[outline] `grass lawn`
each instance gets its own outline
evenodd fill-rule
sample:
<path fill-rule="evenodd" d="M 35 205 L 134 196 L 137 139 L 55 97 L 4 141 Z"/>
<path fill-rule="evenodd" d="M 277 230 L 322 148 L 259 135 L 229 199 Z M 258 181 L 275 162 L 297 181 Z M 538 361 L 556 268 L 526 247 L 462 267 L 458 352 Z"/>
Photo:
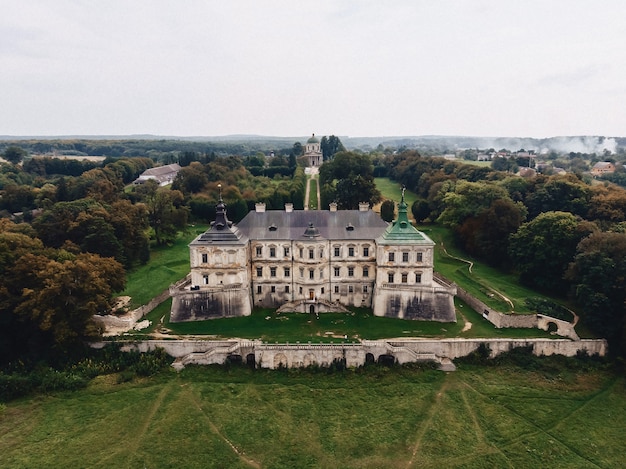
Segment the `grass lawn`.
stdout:
<path fill-rule="evenodd" d="M 401 320 L 374 316 L 369 309 L 355 308 L 349 314 L 341 313 L 319 313 L 319 319 L 314 315 L 299 313 L 279 313 L 270 309 L 255 309 L 251 316 L 176 323 L 170 323 L 168 314 L 172 300 L 163 303 L 146 317 L 153 323 L 150 328 L 124 336 L 140 339 L 155 331 L 162 331 L 161 325 L 172 335 L 186 335 L 205 336 L 209 338 L 229 338 L 260 339 L 267 343 L 353 343 L 363 339 L 373 340 L 377 339 L 406 337 L 461 338 L 497 337 L 520 338 L 534 337 L 555 338 L 547 332 L 535 329 L 498 329 L 460 300 L 456 298 L 457 314 L 457 323 L 445 323 L 422 321 Z M 468 330 L 464 330 L 467 322 L 472 323 Z"/>
<path fill-rule="evenodd" d="M 208 225 L 195 225 L 189 227 L 185 233 L 179 233 L 175 241 L 171 245 L 152 248 L 150 260 L 146 265 L 137 268 L 127 273 L 127 283 L 124 291 L 119 295 L 131 296 L 131 308 L 140 306 L 147 303 L 156 296 L 189 273 L 190 268 L 188 244 L 198 235 L 206 231 Z"/>
<path fill-rule="evenodd" d="M 309 209 L 313 210 L 317 210 L 318 209 L 317 202 L 317 179 L 311 178 L 309 181 L 309 186 L 310 190 L 309 195 Z"/>
<path fill-rule="evenodd" d="M 376 186 L 383 196 L 383 199 L 391 200 L 396 204 L 395 212 L 397 215 L 397 209 L 402 197 L 402 188 L 401 184 L 388 178 L 376 178 L 374 179 Z M 412 205 L 418 197 L 415 193 L 405 190 L 405 201 L 408 207 L 409 216 L 412 220 L 411 209 Z M 380 210 L 379 205 L 377 205 L 378 213 Z"/>
<path fill-rule="evenodd" d="M 462 365 L 453 374 L 413 368 L 368 368 L 338 372 L 298 370 L 279 371 L 251 370 L 244 368 L 190 367 L 181 372 L 165 371 L 154 377 L 118 384 L 115 374 L 94 378 L 87 389 L 10 401 L 0 413 L 0 467 L 93 468 L 261 468 L 394 468 L 562 467 L 566 468 L 623 467 L 626 436 L 626 390 L 624 378 L 599 369 L 586 372 L 545 364 L 538 371 L 526 371 L 513 366 L 485 367 Z"/>

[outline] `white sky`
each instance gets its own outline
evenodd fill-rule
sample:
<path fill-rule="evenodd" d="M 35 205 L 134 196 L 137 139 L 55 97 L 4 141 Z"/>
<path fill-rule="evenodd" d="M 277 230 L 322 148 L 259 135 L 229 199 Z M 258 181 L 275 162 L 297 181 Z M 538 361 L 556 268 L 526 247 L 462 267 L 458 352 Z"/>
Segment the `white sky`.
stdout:
<path fill-rule="evenodd" d="M 148 0 L 71 1 L 67 0 L 0 0 L 0 135 L 118 135 L 141 134 L 199 136 L 238 134 L 297 136 L 310 134 L 351 136 L 446 135 L 536 137 L 567 135 L 626 136 L 626 0 L 330 0 L 326 1 Z"/>

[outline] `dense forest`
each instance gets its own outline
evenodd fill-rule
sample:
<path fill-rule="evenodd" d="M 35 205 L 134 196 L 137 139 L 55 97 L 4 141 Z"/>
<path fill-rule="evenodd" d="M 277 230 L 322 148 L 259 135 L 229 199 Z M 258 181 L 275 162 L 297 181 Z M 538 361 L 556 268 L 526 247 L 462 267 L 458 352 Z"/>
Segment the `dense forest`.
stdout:
<path fill-rule="evenodd" d="M 0 164 L 0 303 L 0 355 L 4 363 L 33 362 L 71 349 L 84 339 L 98 334 L 91 322 L 92 315 L 109 311 L 113 293 L 123 290 L 125 271 L 148 261 L 152 245 L 167 244 L 192 221 L 211 221 L 220 192 L 227 204 L 229 217 L 237 223 L 258 202 L 265 202 L 268 209 L 282 209 L 287 201 L 302 210 L 306 181 L 299 142 L 275 152 L 247 151 L 230 147 L 222 153 L 185 144 L 160 147 L 159 156 L 148 151 L 136 156 L 126 152 L 132 145 L 124 146 L 123 157 L 109 156 L 101 162 L 31 156 L 37 142 L 30 142 L 26 148 L 10 145 L 3 152 L 6 162 Z M 519 274 L 521 281 L 533 287 L 577 302 L 586 324 L 597 333 L 609 339 L 614 353 L 624 353 L 626 284 L 626 190 L 606 180 L 602 182 L 581 174 L 538 174 L 524 178 L 496 166 L 480 166 L 422 155 L 416 151 L 380 149 L 367 153 L 346 151 L 337 138 L 324 140 L 328 151 L 320 176 L 323 206 L 335 200 L 341 208 L 356 208 L 359 201 L 379 202 L 381 197 L 374 183 L 374 176 L 388 176 L 420 196 L 411 208 L 417 223 L 438 222 L 451 228 L 461 249 L 498 268 Z M 155 182 L 134 185 L 133 181 L 146 169 L 174 161 L 182 167 L 171 186 L 161 187 Z M 76 151 L 81 151 L 74 141 L 68 143 Z"/>

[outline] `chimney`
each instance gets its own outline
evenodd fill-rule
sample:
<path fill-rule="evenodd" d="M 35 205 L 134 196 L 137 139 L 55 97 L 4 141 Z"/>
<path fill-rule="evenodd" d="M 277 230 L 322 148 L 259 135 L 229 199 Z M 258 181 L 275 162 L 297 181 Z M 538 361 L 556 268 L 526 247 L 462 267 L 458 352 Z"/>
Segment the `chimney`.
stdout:
<path fill-rule="evenodd" d="M 255 205 L 255 209 L 256 213 L 264 213 L 266 208 L 266 204 L 264 203 L 256 203 Z"/>
<path fill-rule="evenodd" d="M 285 212 L 289 213 L 293 212 L 293 203 L 285 203 Z"/>
<path fill-rule="evenodd" d="M 359 211 L 366 212 L 369 210 L 369 203 L 367 202 L 360 202 L 359 205 Z"/>
<path fill-rule="evenodd" d="M 333 202 L 332 202 L 329 204 L 330 212 L 336 212 L 337 210 L 337 203 Z"/>

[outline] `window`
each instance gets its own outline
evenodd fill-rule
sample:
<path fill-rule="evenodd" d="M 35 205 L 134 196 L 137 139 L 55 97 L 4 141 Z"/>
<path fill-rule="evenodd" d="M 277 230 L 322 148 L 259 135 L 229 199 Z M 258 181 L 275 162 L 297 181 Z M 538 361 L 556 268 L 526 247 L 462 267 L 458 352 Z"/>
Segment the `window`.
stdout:
<path fill-rule="evenodd" d="M 415 276 L 415 282 L 417 283 L 421 283 L 422 279 L 422 274 L 420 273 L 416 273 Z"/>
<path fill-rule="evenodd" d="M 285 267 L 284 270 L 284 277 L 290 277 L 290 269 L 289 267 Z"/>
<path fill-rule="evenodd" d="M 262 256 L 262 248 L 261 246 L 257 246 L 256 249 L 256 256 L 258 257 Z"/>
<path fill-rule="evenodd" d="M 388 282 L 390 283 L 394 283 L 394 273 L 388 273 Z"/>
<path fill-rule="evenodd" d="M 271 293 L 275 293 L 276 292 L 276 288 L 275 286 L 271 286 Z"/>
<path fill-rule="evenodd" d="M 309 259 L 314 259 L 314 251 L 313 249 L 309 249 L 308 251 L 308 255 Z"/>
<path fill-rule="evenodd" d="M 354 275 L 354 267 L 348 267 L 348 277 L 353 277 Z"/>
<path fill-rule="evenodd" d="M 304 278 L 304 268 L 301 267 L 299 270 L 300 272 L 300 278 Z"/>
<path fill-rule="evenodd" d="M 299 248 L 299 257 L 302 258 L 304 257 L 303 250 L 303 248 Z"/>
<path fill-rule="evenodd" d="M 314 279 L 314 271 L 313 269 L 309 269 L 309 279 Z"/>
<path fill-rule="evenodd" d="M 324 256 L 324 249 L 320 249 L 320 256 L 318 257 L 323 258 Z"/>
<path fill-rule="evenodd" d="M 423 253 L 419 252 L 417 254 L 417 262 L 422 262 L 423 258 Z"/>
<path fill-rule="evenodd" d="M 285 293 L 289 293 L 290 292 L 290 288 L 288 284 L 286 287 L 285 285 Z"/>
<path fill-rule="evenodd" d="M 321 294 L 324 294 L 325 292 L 325 290 L 323 286 L 321 289 Z"/>
<path fill-rule="evenodd" d="M 369 268 L 367 267 L 363 267 L 363 277 L 365 278 L 369 277 Z"/>
<path fill-rule="evenodd" d="M 363 250 L 363 255 L 364 257 L 368 257 L 369 255 L 369 247 L 364 247 Z"/>
<path fill-rule="evenodd" d="M 408 274 L 406 273 L 402 273 L 401 276 L 401 282 L 403 283 L 407 283 L 408 281 Z"/>
<path fill-rule="evenodd" d="M 334 275 L 335 277 L 339 277 L 340 275 L 340 268 L 338 267 L 334 267 Z"/>
<path fill-rule="evenodd" d="M 263 286 L 259 285 L 257 287 L 257 294 L 261 294 L 262 292 L 262 287 Z"/>
<path fill-rule="evenodd" d="M 284 255 L 285 257 L 289 257 L 290 253 L 290 248 L 288 247 L 284 247 Z"/>
<path fill-rule="evenodd" d="M 263 274 L 262 269 L 263 271 L 262 267 L 257 267 L 256 269 L 256 273 L 257 277 L 262 277 Z"/>
<path fill-rule="evenodd" d="M 208 275 L 203 275 L 203 283 L 206 285 L 208 285 L 209 281 L 209 279 Z"/>
<path fill-rule="evenodd" d="M 339 257 L 340 255 L 340 248 L 338 247 L 334 247 L 334 255 L 335 257 Z"/>
<path fill-rule="evenodd" d="M 320 279 L 323 279 L 324 277 L 324 269 L 322 268 L 320 268 L 320 272 L 319 275 Z"/>
<path fill-rule="evenodd" d="M 299 293 L 300 295 L 304 292 L 303 291 L 302 287 L 299 287 Z"/>
<path fill-rule="evenodd" d="M 276 248 L 274 247 L 270 247 L 270 257 L 276 257 Z"/>
<path fill-rule="evenodd" d="M 270 267 L 270 276 L 272 277 L 276 277 L 276 269 L 277 271 L 276 267 Z"/>
<path fill-rule="evenodd" d="M 408 262 L 409 260 L 409 253 L 407 252 L 402 252 L 402 262 Z"/>
<path fill-rule="evenodd" d="M 368 287 L 367 285 L 363 285 L 362 289 L 363 293 L 368 293 Z"/>
<path fill-rule="evenodd" d="M 348 291 L 349 293 L 353 293 L 354 290 L 352 285 L 349 285 L 348 287 Z"/>
<path fill-rule="evenodd" d="M 208 261 L 208 254 L 204 253 L 202 255 L 202 263 L 207 263 Z"/>
<path fill-rule="evenodd" d="M 388 260 L 391 262 L 395 261 L 395 254 L 394 252 L 390 252 L 389 254 L 388 252 Z"/>
<path fill-rule="evenodd" d="M 348 250 L 348 256 L 350 257 L 354 257 L 355 251 L 354 252 L 354 247 L 349 247 Z"/>
<path fill-rule="evenodd" d="M 339 286 L 335 285 L 337 286 L 334 286 L 334 293 L 339 293 Z"/>

